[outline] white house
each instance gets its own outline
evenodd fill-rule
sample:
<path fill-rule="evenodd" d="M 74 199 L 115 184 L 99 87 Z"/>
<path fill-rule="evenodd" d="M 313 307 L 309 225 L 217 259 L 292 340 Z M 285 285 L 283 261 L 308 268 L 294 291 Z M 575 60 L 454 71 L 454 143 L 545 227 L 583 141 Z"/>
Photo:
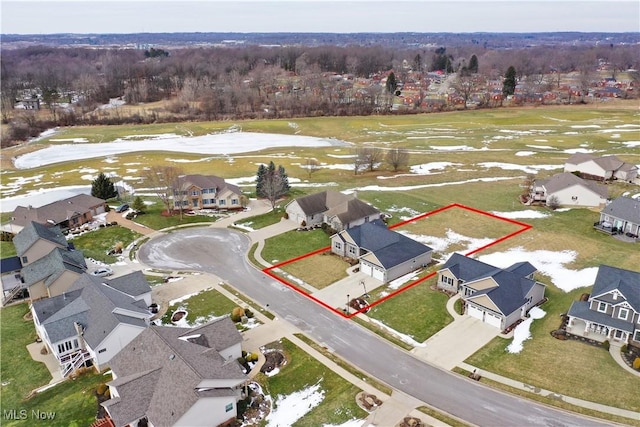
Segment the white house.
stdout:
<path fill-rule="evenodd" d="M 113 379 L 108 383 L 111 399 L 101 403 L 116 427 L 131 425 L 200 427 L 208 426 L 215 427 L 237 417 L 237 403 L 242 395 L 242 388 L 248 379 L 237 360 L 241 355 L 242 337 L 229 317 L 225 316 L 201 326 L 190 328 L 151 326 L 129 343 L 110 363 Z"/>
<path fill-rule="evenodd" d="M 575 153 L 565 163 L 564 172 L 579 172 L 585 178 L 599 180 L 610 180 L 614 179 L 623 180 L 632 183 L 638 175 L 638 167 L 632 164 L 626 163 L 613 155 L 598 157 L 585 153 Z"/>
<path fill-rule="evenodd" d="M 570 206 L 593 207 L 603 206 L 607 202 L 608 196 L 608 191 L 607 187 L 601 184 L 591 181 L 584 180 L 571 173 L 566 172 L 557 174 L 548 179 L 536 179 L 533 184 L 530 196 L 530 200 L 549 204 L 550 200 L 555 200 L 559 206 Z"/>
<path fill-rule="evenodd" d="M 64 294 L 54 297 L 35 301 L 30 305 L 37 334 L 60 363 L 62 375 L 66 376 L 78 368 L 90 362 L 99 370 L 103 369 L 114 356 L 127 344 L 148 327 L 151 314 L 148 309 L 151 290 L 142 273 L 138 271 L 111 281 L 84 273 Z"/>

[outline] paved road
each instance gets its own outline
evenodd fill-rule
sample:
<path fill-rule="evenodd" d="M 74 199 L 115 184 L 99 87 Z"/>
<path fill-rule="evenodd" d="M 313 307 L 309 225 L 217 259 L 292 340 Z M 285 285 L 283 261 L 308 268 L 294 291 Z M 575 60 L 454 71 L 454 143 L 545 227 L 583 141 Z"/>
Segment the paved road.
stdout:
<path fill-rule="evenodd" d="M 270 310 L 337 354 L 395 388 L 435 407 L 476 425 L 485 426 L 602 426 L 610 424 L 568 413 L 494 390 L 430 365 L 408 353 L 393 346 L 355 323 L 335 314 L 258 271 L 245 261 L 245 254 L 249 246 L 249 238 L 232 230 L 213 228 L 179 230 L 153 239 L 140 248 L 138 256 L 143 263 L 162 269 L 201 270 L 213 273 Z"/>

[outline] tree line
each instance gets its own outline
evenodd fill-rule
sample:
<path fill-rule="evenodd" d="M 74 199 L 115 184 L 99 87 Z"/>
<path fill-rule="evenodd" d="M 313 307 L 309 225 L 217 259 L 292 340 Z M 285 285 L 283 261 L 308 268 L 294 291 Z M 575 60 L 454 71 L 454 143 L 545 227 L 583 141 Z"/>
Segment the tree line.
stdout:
<path fill-rule="evenodd" d="M 238 119 L 341 115 L 363 115 L 388 113 L 379 107 L 410 74 L 419 75 L 430 71 L 457 72 L 462 76 L 479 75 L 486 79 L 502 79 L 510 66 L 517 70 L 518 78 L 531 78 L 551 73 L 564 73 L 577 70 L 594 71 L 602 60 L 610 64 L 612 77 L 624 70 L 640 67 L 639 47 L 633 45 L 568 47 L 564 46 L 544 46 L 516 49 L 491 49 L 476 45 L 431 48 L 419 47 L 398 48 L 379 46 L 353 46 L 220 47 L 136 50 L 123 49 L 56 48 L 40 46 L 0 51 L 2 120 L 11 126 L 2 136 L 3 145 L 30 137 L 49 127 L 82 124 L 150 123 L 164 121 Z M 141 114 L 107 114 L 97 107 L 119 97 L 129 104 L 147 103 L 170 99 L 163 114 L 150 109 Z M 354 79 L 365 78 L 394 70 L 394 81 L 387 80 L 387 87 L 364 87 L 360 98 L 345 89 L 345 81 L 338 76 L 347 75 Z M 50 113 L 45 118 L 26 111 L 16 112 L 13 108 L 17 100 L 36 97 Z"/>

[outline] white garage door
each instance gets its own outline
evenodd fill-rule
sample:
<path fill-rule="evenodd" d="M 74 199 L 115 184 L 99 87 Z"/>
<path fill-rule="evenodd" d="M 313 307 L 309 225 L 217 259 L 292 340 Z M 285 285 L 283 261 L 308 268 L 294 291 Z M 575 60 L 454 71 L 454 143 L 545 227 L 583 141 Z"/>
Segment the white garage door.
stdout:
<path fill-rule="evenodd" d="M 468 312 L 467 312 L 470 316 L 478 319 L 483 320 L 484 316 L 484 311 L 481 310 L 475 306 L 471 305 L 468 305 Z"/>
<path fill-rule="evenodd" d="M 370 276 L 372 275 L 372 269 L 371 265 L 364 263 L 361 262 L 361 272 Z"/>
<path fill-rule="evenodd" d="M 485 318 L 485 322 L 495 327 L 500 328 L 501 328 L 501 319 L 500 317 L 489 312 L 486 312 Z"/>
<path fill-rule="evenodd" d="M 374 267 L 373 272 L 373 277 L 378 280 L 383 281 L 384 281 L 384 271 L 381 269 Z"/>

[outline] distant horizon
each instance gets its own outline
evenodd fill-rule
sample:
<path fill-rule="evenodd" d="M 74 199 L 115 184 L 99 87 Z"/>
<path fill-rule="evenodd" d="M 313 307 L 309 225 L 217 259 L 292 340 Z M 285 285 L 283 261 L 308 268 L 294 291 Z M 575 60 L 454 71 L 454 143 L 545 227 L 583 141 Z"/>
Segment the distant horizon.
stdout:
<path fill-rule="evenodd" d="M 381 0 L 297 0 L 279 1 L 269 0 L 235 1 L 201 0 L 197 1 L 157 0 L 108 1 L 102 0 L 1 0 L 0 35 L 44 35 L 67 34 L 90 35 L 109 34 L 206 33 L 315 33 L 319 34 L 406 33 L 498 34 L 503 33 L 632 33 L 640 31 L 640 3 L 635 0 L 448 0 L 404 0 L 392 2 Z"/>

